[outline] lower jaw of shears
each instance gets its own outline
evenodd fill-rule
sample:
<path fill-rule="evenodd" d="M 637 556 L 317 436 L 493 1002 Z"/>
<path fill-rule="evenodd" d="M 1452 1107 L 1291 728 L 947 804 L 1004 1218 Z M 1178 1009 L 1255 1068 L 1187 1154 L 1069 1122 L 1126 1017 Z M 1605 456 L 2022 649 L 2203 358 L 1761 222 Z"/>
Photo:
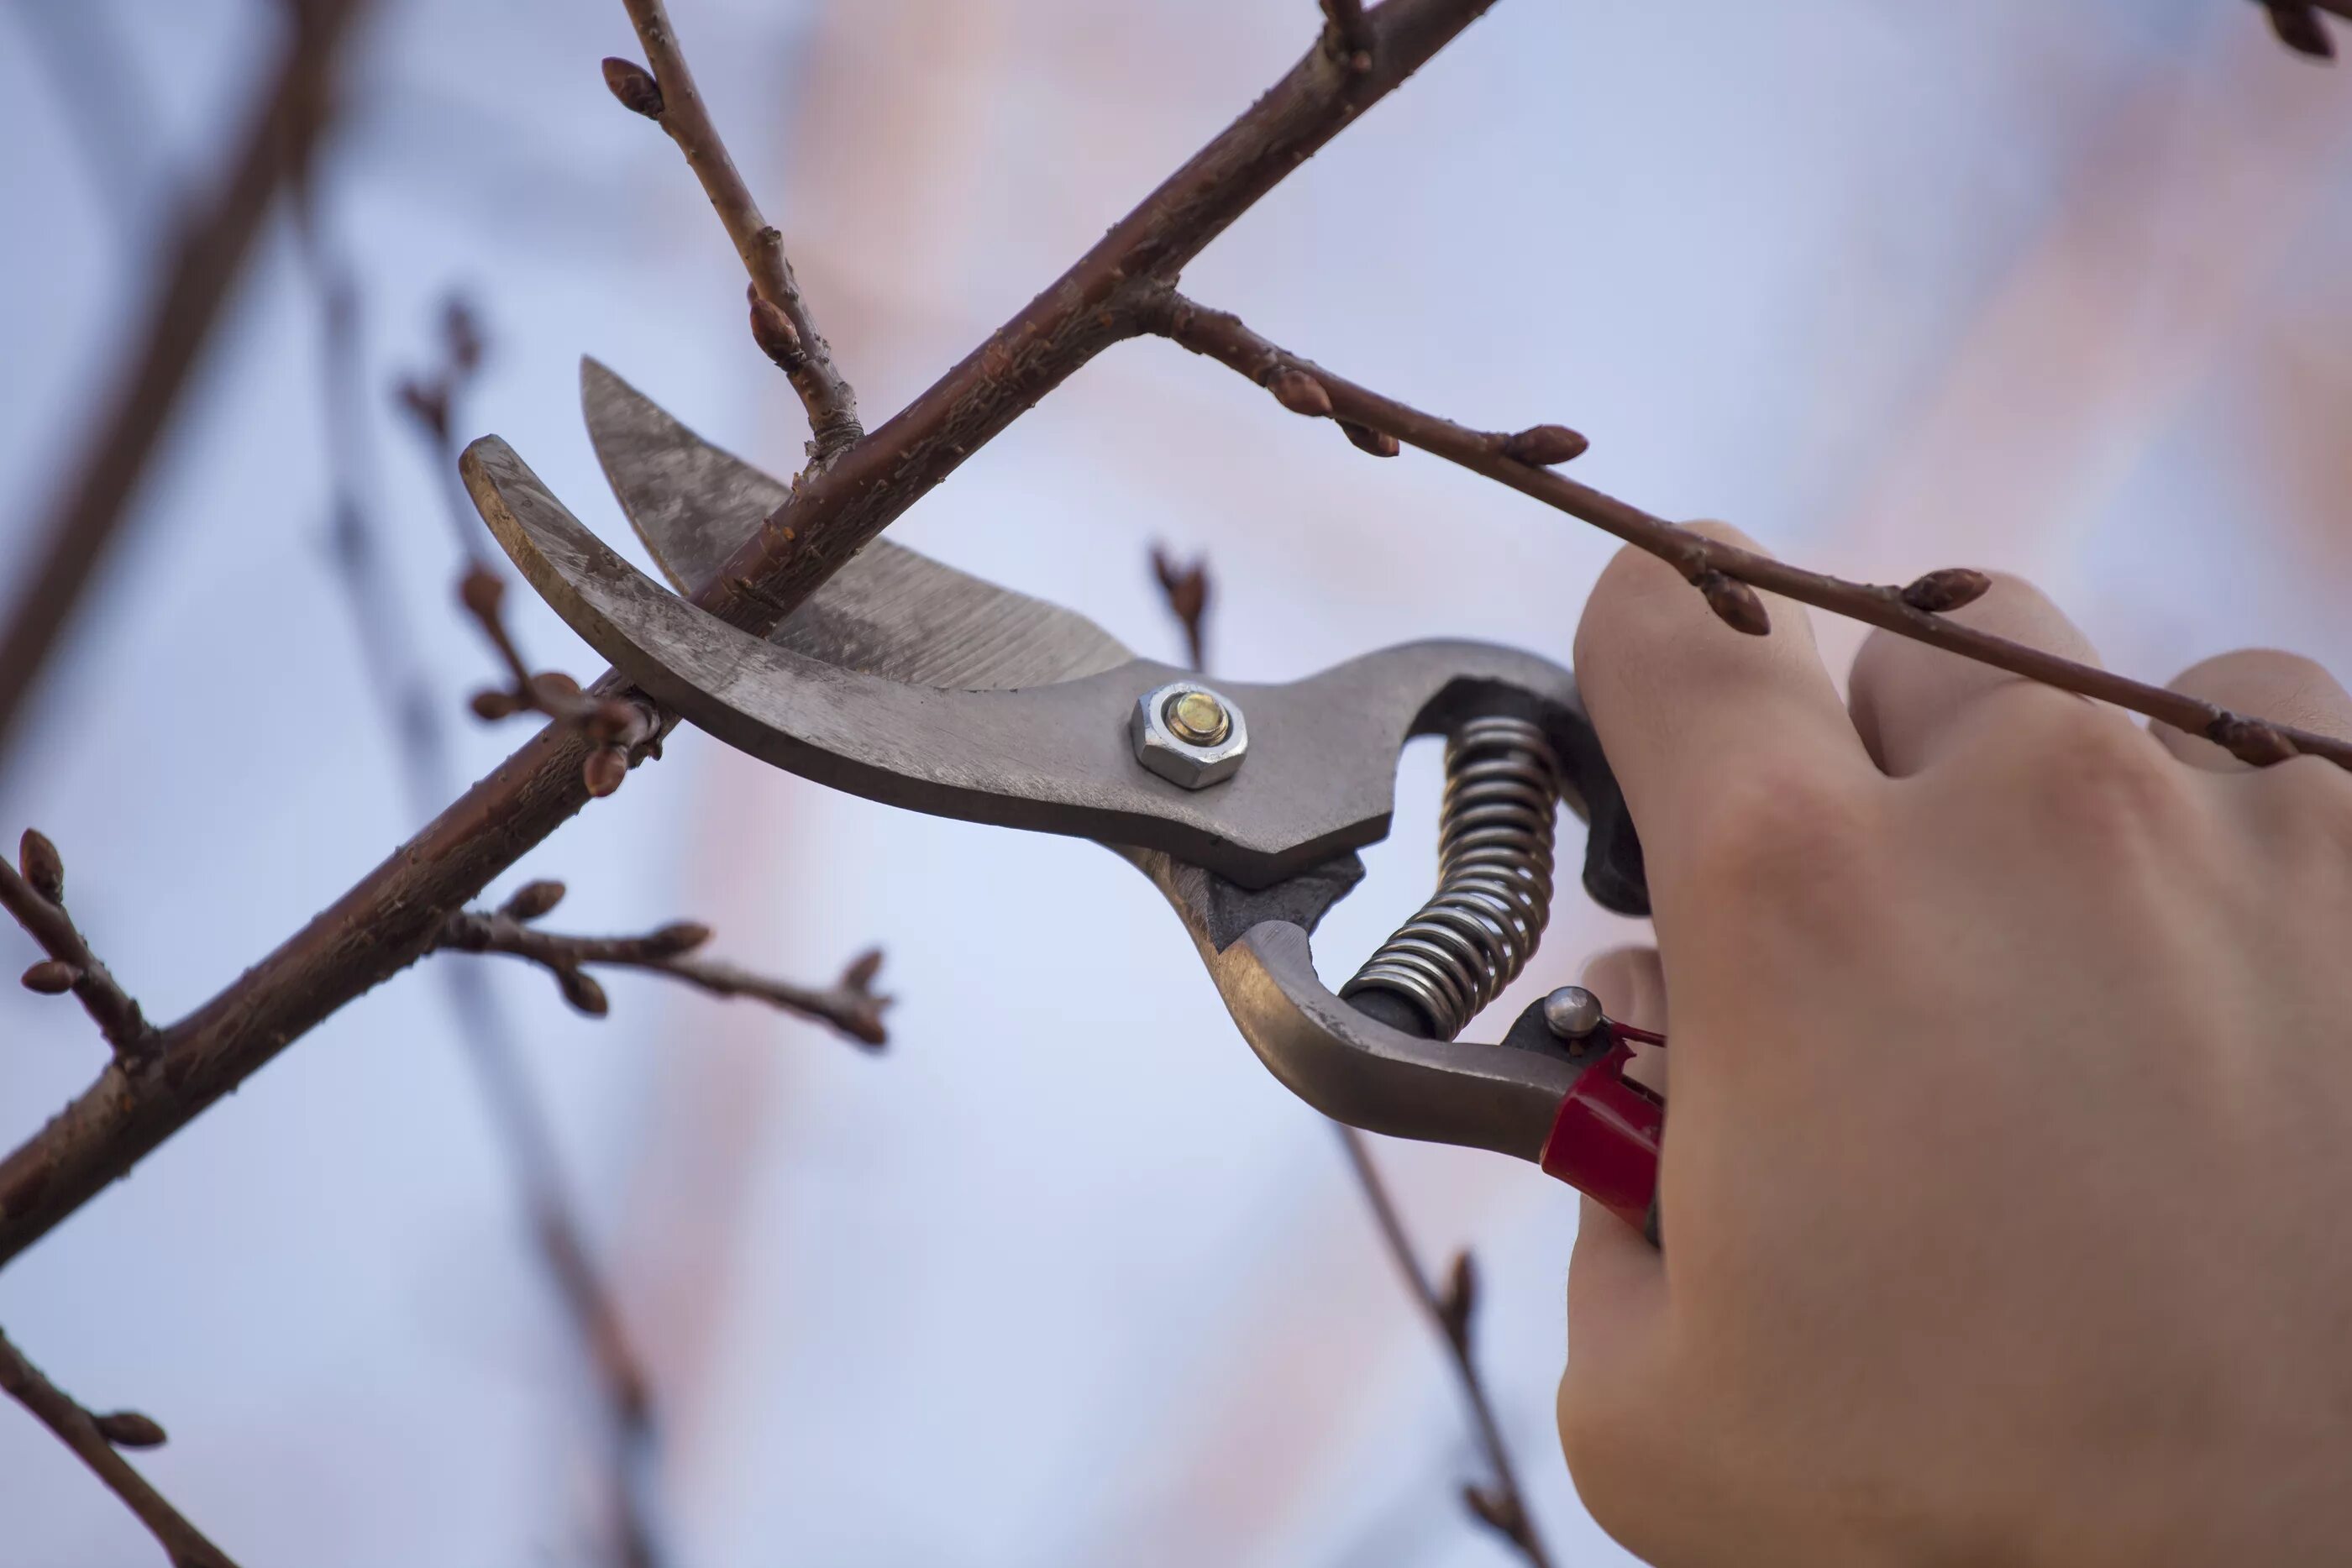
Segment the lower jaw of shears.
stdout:
<path fill-rule="evenodd" d="M 1562 1100 L 1538 1159 L 1543 1171 L 1580 1190 L 1656 1243 L 1659 1239 L 1656 1204 L 1657 1177 L 1665 1108 L 1662 1098 L 1624 1074 L 1633 1053 L 1622 1040 L 1611 1040 L 1604 1053 L 1581 1073 Z"/>

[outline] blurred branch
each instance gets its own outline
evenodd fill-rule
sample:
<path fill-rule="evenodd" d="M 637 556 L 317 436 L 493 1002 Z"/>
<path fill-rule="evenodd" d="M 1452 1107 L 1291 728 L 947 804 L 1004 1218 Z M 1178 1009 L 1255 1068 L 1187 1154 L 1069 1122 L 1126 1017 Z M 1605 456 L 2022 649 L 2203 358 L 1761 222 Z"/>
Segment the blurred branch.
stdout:
<path fill-rule="evenodd" d="M 159 1446 L 166 1440 L 163 1429 L 150 1418 L 132 1410 L 94 1415 L 54 1385 L 0 1332 L 0 1391 L 5 1391 L 52 1430 L 131 1511 L 163 1547 L 174 1568 L 236 1568 L 233 1562 L 157 1492 L 119 1453 L 117 1447 L 141 1448 Z"/>
<path fill-rule="evenodd" d="M 1473 1427 L 1496 1479 L 1491 1485 L 1465 1484 L 1462 1496 L 1471 1514 L 1508 1541 L 1536 1568 L 1549 1568 L 1549 1558 L 1532 1520 L 1472 1352 L 1472 1323 L 1475 1297 L 1475 1269 L 1469 1252 L 1457 1253 L 1443 1291 L 1433 1284 L 1360 1129 L 1330 1119 L 1359 1186 L 1401 1277 L 1444 1344 L 1472 1416 Z M 1151 559 L 1168 607 L 1187 639 L 1192 670 L 1207 674 L 1201 652 L 1212 585 L 1205 556 L 1180 569 L 1155 545 Z"/>
<path fill-rule="evenodd" d="M 602 986 L 583 969 L 592 964 L 660 973 L 720 997 L 755 998 L 824 1023 L 872 1050 L 887 1040 L 880 1014 L 892 999 L 869 988 L 883 959 L 878 948 L 863 953 L 831 987 L 812 988 L 759 976 L 728 964 L 690 956 L 713 936 L 709 926 L 694 922 L 675 922 L 638 937 L 594 937 L 546 933 L 530 924 L 555 908 L 566 891 L 561 882 L 539 881 L 527 883 L 496 911 L 467 910 L 447 916 L 436 949 L 513 955 L 543 967 L 555 977 L 565 1000 L 583 1013 L 603 1018 L 610 1008 Z"/>
<path fill-rule="evenodd" d="M 586 1375 L 606 1421 L 612 1480 L 608 1502 L 617 1568 L 656 1568 L 667 1559 L 657 1529 L 655 1477 L 656 1423 L 647 1379 L 624 1326 L 617 1304 L 592 1260 L 583 1224 L 570 1199 L 544 1108 L 506 1019 L 479 971 L 469 965 L 436 966 L 458 1040 L 477 1073 L 494 1138 L 505 1154 L 541 1261 L 586 1354 Z M 357 629 L 372 689 L 377 691 L 412 812 L 427 814 L 450 789 L 449 747 L 418 646 L 382 558 L 382 543 L 364 497 L 373 488 L 366 375 L 362 356 L 357 286 L 351 268 L 327 244 L 312 192 L 305 188 L 297 211 L 320 313 L 321 391 L 333 495 L 332 558 Z M 431 384 L 404 383 L 403 401 L 446 443 L 456 388 L 480 361 L 480 335 L 470 312 L 454 300 L 444 319 L 450 369 Z"/>
<path fill-rule="evenodd" d="M 1375 39 L 1371 69 L 1356 73 L 1333 62 L 1318 42 L 1273 87 L 994 334 L 902 411 L 803 483 L 694 597 L 697 604 L 758 635 L 772 630 L 884 528 L 1104 348 L 1142 330 L 1141 308 L 1181 267 L 1296 168 L 1486 10 L 1493 0 L 1388 0 L 1366 16 Z M 324 1019 L 430 948 L 449 915 L 587 803 L 585 737 L 552 725 L 546 727 L 299 930 L 201 1007 L 166 1030 L 154 1059 L 129 1071 L 119 1061 L 0 1164 L 0 1264 L 13 1258 Z M 625 694 L 627 683 L 610 674 L 590 689 L 599 695 Z"/>
<path fill-rule="evenodd" d="M 2352 18 L 2352 0 L 2257 0 L 2263 5 L 2276 37 L 2291 50 L 2305 57 L 2328 62 L 2335 58 L 2335 47 L 2326 25 L 2320 19 L 2323 12 L 2343 18 Z"/>
<path fill-rule="evenodd" d="M 1549 470 L 1584 450 L 1583 437 L 1559 425 L 1540 425 L 1511 434 L 1475 431 L 1381 395 L 1279 348 L 1228 313 L 1204 308 L 1171 289 L 1164 292 L 1146 318 L 1149 329 L 1220 362 L 1266 388 L 1290 411 L 1362 428 L 1445 458 L 1582 519 L 1664 559 L 1700 591 L 1718 617 L 1742 633 L 1769 632 L 1769 615 L 1753 589 L 1762 589 L 2035 681 L 2126 708 L 2213 741 L 2252 765 L 2263 766 L 2305 752 L 2352 769 L 2352 744 L 2286 725 L 2267 722 L 2051 653 L 1950 620 L 1945 613 L 1981 596 L 1990 580 L 1965 568 L 1933 571 L 1901 588 L 1852 582 L 1706 538 Z"/>
<path fill-rule="evenodd" d="M 807 452 L 813 470 L 826 467 L 863 434 L 854 392 L 835 366 L 786 256 L 780 231 L 767 223 L 708 112 L 661 0 L 624 0 L 652 70 L 619 57 L 606 58 L 602 66 L 608 87 L 624 106 L 657 122 L 679 147 L 723 224 L 751 278 L 751 323 L 757 344 L 785 373 L 806 411 L 813 431 Z"/>
<path fill-rule="evenodd" d="M 336 53 L 366 7 L 367 0 L 311 0 L 288 9 L 293 36 L 261 109 L 210 205 L 190 216 L 159 269 L 145 315 L 113 380 L 107 410 L 49 514 L 31 530 L 31 562 L 0 637 L 0 757 L 5 757 L 41 672 L 120 524 L 237 279 L 282 180 L 307 163 L 328 123 Z"/>
<path fill-rule="evenodd" d="M 153 1052 L 160 1035 L 144 1018 L 138 1003 L 121 988 L 64 908 L 62 859 L 51 841 L 37 830 L 26 829 L 20 841 L 19 865 L 14 868 L 0 859 L 0 902 L 49 956 L 26 970 L 21 979 L 26 988 L 49 996 L 72 990 L 119 1058 L 131 1059 Z"/>

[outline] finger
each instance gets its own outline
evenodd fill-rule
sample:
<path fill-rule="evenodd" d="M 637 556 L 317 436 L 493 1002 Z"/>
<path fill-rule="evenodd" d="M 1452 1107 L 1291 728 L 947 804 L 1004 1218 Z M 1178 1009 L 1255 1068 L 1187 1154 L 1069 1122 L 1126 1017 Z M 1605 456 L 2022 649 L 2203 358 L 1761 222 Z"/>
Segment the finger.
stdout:
<path fill-rule="evenodd" d="M 2352 695 L 2323 666 L 2300 655 L 2274 650 L 2247 649 L 2225 653 L 2195 664 L 2169 684 L 2171 689 L 2240 713 L 2338 737 L 2352 738 Z M 2164 723 L 2151 721 L 2150 733 L 2176 757 L 2200 768 L 2222 772 L 2249 770 L 2249 766 L 2212 742 Z"/>
<path fill-rule="evenodd" d="M 1870 765 L 1819 656 L 1803 607 L 1775 595 L 1760 594 L 1771 623 L 1768 635 L 1742 634 L 1717 618 L 1701 594 L 1664 561 L 1630 546 L 1611 561 L 1590 598 L 1575 640 L 1579 688 L 1622 788 L 1654 874 L 1715 798 L 1726 769 L 1770 766 L 1865 774 Z M 1707 537 L 1753 549 L 1753 542 L 1724 524 L 1690 525 Z"/>
<path fill-rule="evenodd" d="M 1872 632 L 1856 657 L 1848 694 L 1853 726 L 1881 769 L 1893 776 L 1915 774 L 1971 734 L 1976 720 L 1990 706 L 2019 703 L 2083 704 L 2085 700 L 1946 651 L 1882 630 Z M 2040 590 L 2012 575 L 1994 574 L 1992 587 L 1981 599 L 1948 615 L 1956 622 L 2095 666 L 2099 658 L 2087 639 Z"/>
<path fill-rule="evenodd" d="M 1668 1030 L 1664 972 L 1656 948 L 1631 946 L 1602 952 L 1589 962 L 1579 982 L 1599 1000 L 1605 1014 L 1613 1019 L 1662 1034 Z M 1667 1092 L 1667 1055 L 1653 1047 L 1639 1046 L 1625 1071 L 1628 1077 L 1662 1095 Z"/>

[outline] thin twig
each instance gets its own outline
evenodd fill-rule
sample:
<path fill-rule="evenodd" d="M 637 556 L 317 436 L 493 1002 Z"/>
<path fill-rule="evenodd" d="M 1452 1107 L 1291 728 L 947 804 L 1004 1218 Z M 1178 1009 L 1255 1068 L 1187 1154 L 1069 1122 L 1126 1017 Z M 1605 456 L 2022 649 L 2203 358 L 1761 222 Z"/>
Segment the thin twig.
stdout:
<path fill-rule="evenodd" d="M 543 1104 L 497 998 L 476 965 L 436 965 L 457 1039 L 476 1072 L 494 1136 L 505 1155 L 541 1263 L 583 1349 L 585 1378 L 606 1421 L 613 1560 L 618 1568 L 657 1568 L 670 1558 L 662 1542 L 656 1490 L 657 1421 L 648 1380 L 623 1323 L 617 1303 L 593 1260 L 583 1223 L 571 1197 Z M 332 552 L 412 809 L 420 817 L 448 796 L 453 772 L 445 727 L 418 650 L 419 641 L 381 563 L 382 545 L 365 497 L 374 487 L 367 380 L 361 357 L 357 288 L 350 267 L 326 243 L 311 191 L 305 187 L 296 212 L 320 309 L 321 376 L 333 497 Z M 450 368 L 405 400 L 446 447 L 454 396 L 479 359 L 480 334 L 471 314 L 454 302 L 444 319 Z M 461 530 L 461 553 L 475 541 Z"/>
<path fill-rule="evenodd" d="M 1375 36 L 1375 65 L 1364 74 L 1344 71 L 1317 45 L 1278 82 L 993 335 L 902 411 L 799 487 L 694 599 L 742 629 L 763 635 L 917 500 L 1103 349 L 1139 331 L 1139 284 L 1170 277 L 1298 165 L 1483 14 L 1493 0 L 1388 0 L 1367 16 Z M 0 1162 L 0 1264 L 15 1257 L 323 1019 L 426 951 L 445 919 L 588 802 L 582 769 L 589 748 L 579 734 L 549 726 L 312 919 L 201 1007 L 169 1028 L 155 1061 L 134 1072 L 114 1066 Z M 590 689 L 621 695 L 627 685 L 609 674 Z"/>
<path fill-rule="evenodd" d="M 447 916 L 435 946 L 447 950 L 512 955 L 540 965 L 553 975 L 566 1001 L 583 1013 L 602 1018 L 610 1009 L 604 990 L 584 969 L 590 965 L 640 969 L 678 979 L 717 996 L 752 998 L 826 1024 L 868 1049 L 879 1049 L 887 1041 L 881 1014 L 892 999 L 870 989 L 883 957 L 877 948 L 856 957 L 831 987 L 811 988 L 761 976 L 729 964 L 691 956 L 711 938 L 710 927 L 696 922 L 674 922 L 639 937 L 598 937 L 546 933 L 530 924 L 553 909 L 564 894 L 563 883 L 538 880 L 526 884 L 497 910 L 463 910 Z"/>
<path fill-rule="evenodd" d="M 2208 702 L 2069 660 L 1954 621 L 1941 612 L 1965 604 L 1984 590 L 1983 574 L 1955 569 L 1928 574 L 1904 587 L 1862 584 L 1816 572 L 1713 539 L 1659 517 L 1540 465 L 1582 443 L 1560 426 L 1539 426 L 1512 434 L 1472 430 L 1381 395 L 1276 346 L 1226 312 L 1207 308 L 1170 289 L 1146 316 L 1148 329 L 1268 387 L 1286 407 L 1359 425 L 1465 466 L 1593 525 L 1664 559 L 1700 590 L 1719 616 L 1740 632 L 1757 633 L 1769 629 L 1763 606 L 1743 584 L 1770 591 L 2047 685 L 2121 706 L 2209 739 L 2257 767 L 2307 752 L 2352 769 L 2352 742 L 2229 711 Z"/>
<path fill-rule="evenodd" d="M 808 451 L 812 469 L 824 469 L 863 434 L 853 390 L 834 363 L 829 344 L 820 333 L 784 251 L 781 234 L 762 214 L 707 110 L 661 0 L 625 0 L 652 70 L 616 57 L 603 62 L 607 83 L 622 104 L 658 123 L 679 147 L 730 236 L 751 281 L 751 329 L 761 349 L 785 372 L 807 413 L 813 431 Z"/>
<path fill-rule="evenodd" d="M 174 1509 L 117 1451 L 117 1447 L 143 1448 L 158 1446 L 164 1440 L 163 1428 L 142 1414 L 127 1411 L 96 1416 L 56 1386 L 0 1332 L 0 1391 L 5 1391 L 52 1430 L 122 1501 L 152 1533 L 175 1568 L 236 1568 L 231 1559 Z"/>
<path fill-rule="evenodd" d="M 1491 1485 L 1465 1484 L 1461 1495 L 1473 1516 L 1511 1542 L 1537 1568 L 1549 1568 L 1548 1553 L 1535 1527 L 1473 1354 L 1472 1323 L 1475 1297 L 1475 1268 L 1467 1250 L 1457 1254 L 1443 1291 L 1433 1284 L 1410 1238 L 1360 1131 L 1335 1119 L 1329 1121 L 1398 1272 L 1444 1343 L 1472 1416 L 1472 1425 L 1496 1479 Z M 1167 607 L 1186 638 L 1193 670 L 1207 674 L 1201 652 L 1212 585 L 1205 556 L 1180 569 L 1155 545 L 1151 559 Z"/>
<path fill-rule="evenodd" d="M 53 843 L 38 831 L 27 829 L 21 838 L 18 867 L 0 860 L 0 902 L 49 956 L 26 971 L 21 981 L 28 989 L 53 996 L 71 989 L 118 1057 L 135 1060 L 157 1050 L 161 1035 L 144 1018 L 138 1003 L 116 982 L 64 907 L 62 861 Z"/>
<path fill-rule="evenodd" d="M 529 712 L 539 714 L 580 735 L 591 748 L 582 767 L 589 795 L 600 798 L 614 793 L 625 779 L 635 748 L 649 747 L 657 755 L 662 718 L 650 703 L 635 695 L 594 695 L 583 692 L 575 679 L 559 672 L 532 672 L 502 619 L 505 580 L 489 566 L 478 562 L 467 569 L 459 584 L 459 600 L 507 667 L 511 685 L 476 693 L 469 706 L 486 722 Z"/>
<path fill-rule="evenodd" d="M 336 52 L 365 9 L 366 0 L 313 0 L 287 9 L 293 18 L 291 41 L 242 146 L 227 162 L 228 173 L 207 204 L 196 207 L 157 271 L 155 286 L 124 361 L 111 377 L 108 408 L 45 519 L 29 532 L 28 562 L 0 639 L 0 757 L 6 754 L 40 674 L 120 526 L 240 275 L 282 179 L 306 162 L 328 124 Z"/>
<path fill-rule="evenodd" d="M 1435 1287 L 1424 1269 L 1360 1131 L 1344 1124 L 1333 1123 L 1400 1274 L 1446 1346 L 1482 1450 L 1496 1477 L 1491 1486 L 1464 1485 L 1462 1495 L 1468 1511 L 1513 1544 L 1534 1568 L 1549 1568 L 1549 1553 L 1537 1531 L 1473 1353 L 1471 1327 L 1475 1298 L 1475 1271 L 1467 1251 L 1457 1255 L 1445 1289 Z"/>

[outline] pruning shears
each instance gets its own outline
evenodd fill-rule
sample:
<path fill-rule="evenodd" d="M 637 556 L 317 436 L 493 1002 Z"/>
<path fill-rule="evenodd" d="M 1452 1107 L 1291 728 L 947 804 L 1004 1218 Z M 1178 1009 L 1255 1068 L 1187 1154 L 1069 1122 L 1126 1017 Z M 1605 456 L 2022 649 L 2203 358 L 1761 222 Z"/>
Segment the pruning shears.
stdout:
<path fill-rule="evenodd" d="M 1589 825 L 1583 883 L 1595 901 L 1619 913 L 1647 914 L 1640 846 L 1570 671 L 1525 652 L 1472 642 L 1428 641 L 1388 648 L 1284 685 L 1214 681 L 1134 654 L 1083 616 L 971 577 L 884 539 L 866 547 L 766 640 L 736 628 L 648 578 L 589 532 L 502 440 L 487 436 L 466 454 L 466 479 L 484 518 L 522 574 L 583 638 L 649 695 L 723 741 L 791 772 L 894 806 L 991 824 L 1097 839 L 1146 873 L 1177 912 L 1240 1031 L 1279 1081 L 1326 1115 L 1375 1133 L 1492 1149 L 1537 1163 L 1656 1239 L 1655 1186 L 1664 1102 L 1624 1073 L 1639 1032 L 1607 1018 L 1589 992 L 1564 987 L 1524 1010 L 1497 1044 L 1454 1038 L 1533 956 L 1549 912 L 1556 814 L 1563 804 Z M 704 581 L 789 492 L 782 482 L 705 442 L 602 365 L 585 361 L 582 392 L 593 442 L 626 517 L 674 587 Z M 1387 835 L 1397 755 L 1409 737 L 1447 736 L 1437 892 L 1336 994 L 1317 976 L 1309 939 L 1318 921 L 1364 874 L 1355 851 Z"/>

